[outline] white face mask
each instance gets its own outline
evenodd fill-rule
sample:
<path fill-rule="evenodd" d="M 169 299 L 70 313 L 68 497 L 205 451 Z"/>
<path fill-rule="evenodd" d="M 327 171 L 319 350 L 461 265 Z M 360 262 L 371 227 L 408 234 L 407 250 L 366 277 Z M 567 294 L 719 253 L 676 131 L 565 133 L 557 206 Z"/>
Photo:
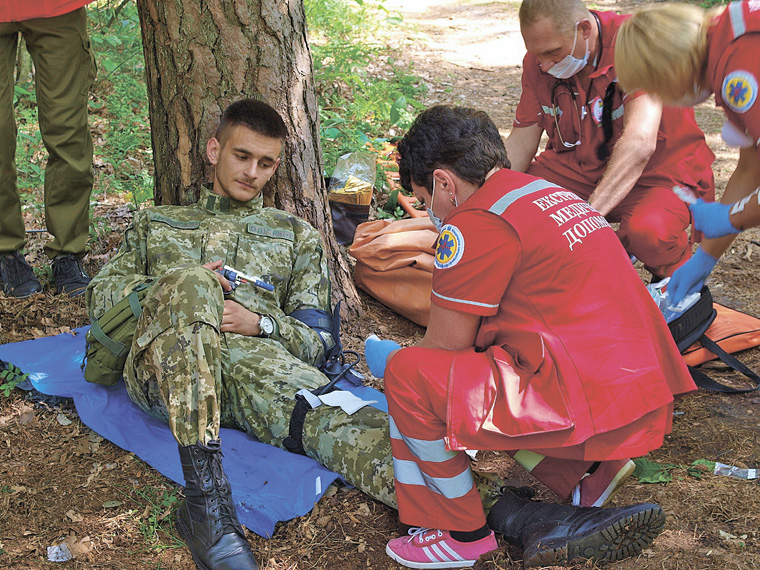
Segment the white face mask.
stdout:
<path fill-rule="evenodd" d="M 434 225 L 437 231 L 440 233 L 442 226 L 442 220 L 433 214 L 432 206 L 434 202 L 435 188 L 435 178 L 433 178 L 432 190 L 430 204 L 426 209 L 428 215 L 431 221 Z"/>
<path fill-rule="evenodd" d="M 587 65 L 590 56 L 590 52 L 588 48 L 588 39 L 586 39 L 586 52 L 582 59 L 575 58 L 572 54 L 574 51 L 577 38 L 577 34 L 579 23 L 576 23 L 572 51 L 565 58 L 551 67 L 547 73 L 559 79 L 568 79 L 576 74 Z"/>

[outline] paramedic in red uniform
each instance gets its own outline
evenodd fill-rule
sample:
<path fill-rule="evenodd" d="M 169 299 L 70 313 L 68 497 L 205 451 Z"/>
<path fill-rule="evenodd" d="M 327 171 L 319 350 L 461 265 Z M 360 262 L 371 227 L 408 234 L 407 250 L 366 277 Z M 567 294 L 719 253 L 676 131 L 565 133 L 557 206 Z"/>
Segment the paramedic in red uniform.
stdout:
<path fill-rule="evenodd" d="M 673 185 L 686 185 L 694 188 L 700 196 L 714 200 L 714 187 L 711 167 L 714 157 L 696 123 L 692 109 L 663 109 L 661 104 L 644 93 L 624 93 L 617 84 L 614 63 L 615 38 L 620 25 L 627 16 L 587 10 L 581 0 L 523 0 L 519 13 L 521 32 L 528 52 L 523 61 L 522 92 L 511 133 L 505 143 L 513 169 L 546 179 L 578 194 L 611 222 L 620 222 L 618 236 L 629 254 L 637 258 L 658 278 L 668 276 L 691 256 L 691 242 L 686 230 L 691 222 L 689 210 L 672 192 Z M 543 131 L 549 137 L 545 150 L 535 157 Z"/>
<path fill-rule="evenodd" d="M 699 201 L 691 205 L 695 228 L 703 232 L 707 238 L 691 259 L 674 273 L 667 290 L 673 304 L 692 292 L 699 290 L 721 256 L 728 248 L 739 231 L 760 225 L 760 206 L 758 195 L 760 183 L 760 105 L 758 101 L 760 68 L 760 0 L 743 0 L 708 12 L 694 5 L 678 4 L 658 6 L 637 13 L 621 28 L 616 63 L 621 80 L 628 89 L 642 88 L 666 102 L 686 106 L 696 105 L 714 93 L 716 105 L 723 108 L 727 119 L 721 134 L 727 145 L 740 148 L 737 166 L 728 183 L 720 203 Z"/>
<path fill-rule="evenodd" d="M 662 530 L 665 516 L 656 504 L 599 509 L 613 493 L 633 466 L 629 459 L 660 447 L 671 428 L 674 396 L 696 389 L 664 320 L 606 219 L 575 194 L 542 179 L 511 170 L 498 130 L 485 113 L 466 108 L 439 106 L 423 111 L 398 146 L 401 184 L 427 206 L 434 223 L 443 218 L 436 250 L 429 326 L 421 343 L 402 350 L 392 341 L 369 337 L 365 354 L 372 373 L 385 378 L 400 521 L 418 528 L 388 543 L 387 554 L 402 564 L 417 568 L 472 566 L 479 555 L 497 548 L 492 529 L 523 547 L 525 565 L 554 565 L 578 557 L 615 560 L 641 552 Z M 564 499 L 575 490 L 577 506 L 532 502 L 507 491 L 489 513 L 488 526 L 464 450 L 507 450 L 537 478 Z"/>

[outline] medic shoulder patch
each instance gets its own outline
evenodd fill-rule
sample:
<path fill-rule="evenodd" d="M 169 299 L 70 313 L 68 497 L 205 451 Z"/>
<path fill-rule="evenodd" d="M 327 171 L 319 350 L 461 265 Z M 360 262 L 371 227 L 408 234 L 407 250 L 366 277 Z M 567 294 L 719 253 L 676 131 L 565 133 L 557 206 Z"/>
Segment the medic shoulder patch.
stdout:
<path fill-rule="evenodd" d="M 757 80 L 753 74 L 747 71 L 741 70 L 737 70 L 727 75 L 724 80 L 722 86 L 722 97 L 727 106 L 734 111 L 741 114 L 746 112 L 754 104 L 757 97 L 758 89 L 758 84 Z"/>
<path fill-rule="evenodd" d="M 464 252 L 464 239 L 459 229 L 455 225 L 448 224 L 443 226 L 440 233 L 437 241 L 435 257 L 435 267 L 442 269 L 448 268 L 456 265 L 461 258 Z"/>

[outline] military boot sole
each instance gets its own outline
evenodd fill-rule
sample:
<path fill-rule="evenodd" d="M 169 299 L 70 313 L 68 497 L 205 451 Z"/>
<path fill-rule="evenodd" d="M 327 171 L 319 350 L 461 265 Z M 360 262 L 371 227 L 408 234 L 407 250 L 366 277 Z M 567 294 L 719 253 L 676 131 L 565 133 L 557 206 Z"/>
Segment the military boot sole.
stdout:
<path fill-rule="evenodd" d="M 591 529 L 583 536 L 571 535 L 567 537 L 553 538 L 543 541 L 539 538 L 535 543 L 526 547 L 524 553 L 524 566 L 531 567 L 560 565 L 576 559 L 591 559 L 599 561 L 618 561 L 638 554 L 645 548 L 649 546 L 665 527 L 665 513 L 656 504 L 651 507 L 606 525 L 601 528 Z"/>

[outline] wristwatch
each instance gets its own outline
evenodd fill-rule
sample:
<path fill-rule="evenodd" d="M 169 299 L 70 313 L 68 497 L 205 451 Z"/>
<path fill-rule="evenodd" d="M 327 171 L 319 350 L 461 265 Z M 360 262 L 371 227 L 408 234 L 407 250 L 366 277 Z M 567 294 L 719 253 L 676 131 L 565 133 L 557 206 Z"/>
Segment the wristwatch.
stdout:
<path fill-rule="evenodd" d="M 274 332 L 275 328 L 273 319 L 267 315 L 261 315 L 259 320 L 260 334 L 259 336 L 266 337 L 270 337 Z"/>

